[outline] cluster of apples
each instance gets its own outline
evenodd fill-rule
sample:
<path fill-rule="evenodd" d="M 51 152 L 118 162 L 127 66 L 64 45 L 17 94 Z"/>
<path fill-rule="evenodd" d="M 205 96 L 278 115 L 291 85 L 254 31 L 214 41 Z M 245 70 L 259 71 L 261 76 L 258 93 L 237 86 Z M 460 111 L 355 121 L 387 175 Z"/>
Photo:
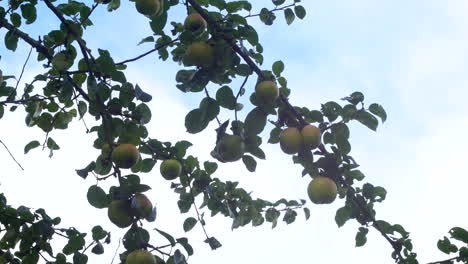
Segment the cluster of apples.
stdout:
<path fill-rule="evenodd" d="M 321 143 L 321 130 L 314 125 L 308 124 L 301 128 L 293 127 L 289 127 L 283 130 L 280 134 L 280 146 L 283 152 L 287 154 L 295 154 L 305 150 L 312 150 L 318 147 Z M 311 201 L 316 204 L 328 204 L 333 202 L 337 196 L 337 185 L 331 178 L 323 176 L 317 176 L 309 183 L 307 190 L 308 195 Z"/>
<path fill-rule="evenodd" d="M 123 200 L 115 200 L 110 203 L 108 209 L 108 217 L 112 223 L 121 228 L 125 228 L 129 226 L 133 223 L 135 218 L 140 219 L 145 219 L 149 221 L 154 221 L 155 214 L 153 211 L 153 205 L 146 195 L 137 192 L 131 199 Z M 128 169 L 136 165 L 140 158 L 140 153 L 136 146 L 132 144 L 120 144 L 111 151 L 109 144 L 105 144 L 102 148 L 102 152 L 110 155 L 112 161 L 117 168 Z M 160 166 L 160 172 L 163 178 L 167 180 L 173 180 L 179 177 L 182 172 L 182 165 L 178 160 L 172 159 L 167 159 L 162 162 Z M 156 264 L 157 262 L 156 258 L 149 252 L 143 249 L 138 249 L 131 252 L 126 258 L 125 264 Z"/>

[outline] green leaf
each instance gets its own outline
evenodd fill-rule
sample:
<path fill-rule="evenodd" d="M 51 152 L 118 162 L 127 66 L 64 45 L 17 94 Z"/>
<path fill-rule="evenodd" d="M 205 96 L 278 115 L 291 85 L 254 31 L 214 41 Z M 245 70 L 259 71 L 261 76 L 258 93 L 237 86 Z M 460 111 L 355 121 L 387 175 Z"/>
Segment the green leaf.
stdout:
<path fill-rule="evenodd" d="M 220 242 L 214 237 L 209 237 L 211 238 L 207 238 L 204 242 L 209 244 L 212 250 L 214 250 L 222 246 Z"/>
<path fill-rule="evenodd" d="M 88 190 L 87 195 L 87 199 L 90 204 L 95 207 L 100 209 L 105 208 L 107 207 L 110 201 L 106 193 L 105 193 L 103 189 L 96 185 L 92 185 Z"/>
<path fill-rule="evenodd" d="M 193 250 L 192 246 L 188 243 L 188 239 L 186 238 L 179 238 L 175 241 L 181 245 L 182 245 L 187 252 L 187 253 L 189 256 L 193 255 Z"/>
<path fill-rule="evenodd" d="M 145 38 L 140 41 L 137 45 L 141 45 L 141 44 L 149 42 L 153 42 L 155 41 L 153 36 L 149 36 Z"/>
<path fill-rule="evenodd" d="M 138 120 L 139 118 L 140 124 L 146 124 L 150 122 L 152 115 L 150 108 L 145 104 L 143 102 L 142 104 L 138 105 L 133 112 L 133 113 Z"/>
<path fill-rule="evenodd" d="M 364 95 L 360 92 L 354 92 L 349 96 L 344 98 L 341 100 L 345 100 L 349 102 L 354 105 L 358 105 L 357 104 L 364 101 Z"/>
<path fill-rule="evenodd" d="M 365 176 L 360 170 L 354 170 L 352 171 L 347 171 L 345 175 L 350 178 L 355 179 L 359 181 L 363 180 Z"/>
<path fill-rule="evenodd" d="M 188 232 L 189 231 L 196 225 L 197 221 L 195 218 L 191 217 L 190 217 L 186 219 L 183 224 L 183 228 L 185 232 Z"/>
<path fill-rule="evenodd" d="M 449 232 L 452 237 L 453 238 L 457 240 L 461 241 L 467 244 L 468 244 L 468 231 L 460 227 L 453 227 Z"/>
<path fill-rule="evenodd" d="M 174 245 L 175 247 L 176 241 L 172 236 L 165 232 L 156 228 L 155 229 L 155 230 L 168 240 L 173 247 Z"/>
<path fill-rule="evenodd" d="M 346 206 L 338 209 L 335 216 L 335 221 L 339 227 L 343 226 L 350 218 L 351 220 L 352 210 L 352 209 Z"/>
<path fill-rule="evenodd" d="M 357 120 L 361 123 L 366 126 L 370 129 L 374 131 L 376 131 L 378 124 L 378 120 L 371 114 L 367 112 L 363 111 L 359 111 L 357 114 L 356 119 Z"/>
<path fill-rule="evenodd" d="M 87 104 L 83 101 L 79 101 L 78 104 L 78 112 L 80 117 L 80 121 L 82 119 L 87 111 Z"/>
<path fill-rule="evenodd" d="M 93 240 L 97 241 L 102 239 L 106 237 L 108 233 L 101 227 L 101 226 L 97 225 L 93 227 L 91 231 L 92 231 L 92 236 Z"/>
<path fill-rule="evenodd" d="M 222 107 L 226 108 L 230 110 L 234 110 L 236 107 L 236 99 L 231 88 L 227 86 L 222 86 L 216 93 L 216 100 L 219 104 Z"/>
<path fill-rule="evenodd" d="M 283 71 L 284 71 L 284 67 L 285 67 L 283 62 L 281 61 L 277 61 L 273 64 L 272 68 L 273 72 L 276 76 L 280 76 Z"/>
<path fill-rule="evenodd" d="M 288 224 L 290 224 L 294 222 L 296 218 L 297 214 L 297 212 L 291 209 L 287 209 L 285 214 L 283 218 L 283 221 L 287 223 Z"/>
<path fill-rule="evenodd" d="M 99 242 L 97 242 L 97 243 L 91 250 L 91 252 L 97 255 L 100 255 L 104 253 L 104 249 L 103 245 Z"/>
<path fill-rule="evenodd" d="M 96 164 L 94 161 L 90 163 L 86 168 L 82 169 L 77 169 L 76 171 L 79 176 L 85 179 L 86 179 L 86 178 L 88 174 L 89 173 L 95 169 L 96 165 Z"/>
<path fill-rule="evenodd" d="M 21 16 L 17 13 L 13 12 L 12 14 L 11 12 L 10 19 L 11 23 L 16 27 L 20 27 L 21 23 Z"/>
<path fill-rule="evenodd" d="M 194 109 L 187 114 L 185 118 L 185 126 L 188 132 L 192 134 L 195 134 L 200 132 L 204 130 L 208 125 L 209 121 L 206 119 L 204 117 L 203 111 L 199 109 Z"/>
<path fill-rule="evenodd" d="M 60 149 L 60 148 L 56 142 L 54 141 L 52 137 L 49 137 L 47 141 L 47 147 L 52 150 L 56 150 Z"/>
<path fill-rule="evenodd" d="M 73 257 L 73 264 L 86 264 L 88 261 L 88 256 L 84 254 L 77 252 L 76 252 Z"/>
<path fill-rule="evenodd" d="M 261 133 L 265 127 L 266 125 L 267 120 L 267 116 L 268 114 L 260 108 L 256 107 L 248 114 L 245 120 L 245 131 L 247 135 L 257 135 Z"/>
<path fill-rule="evenodd" d="M 308 220 L 310 217 L 310 209 L 305 207 L 303 209 L 304 211 L 306 220 Z"/>
<path fill-rule="evenodd" d="M 217 163 L 213 162 L 211 162 L 205 161 L 204 163 L 204 167 L 206 172 L 211 175 L 212 174 L 216 171 L 218 167 Z"/>
<path fill-rule="evenodd" d="M 387 117 L 387 115 L 384 109 L 381 105 L 374 103 L 369 106 L 369 111 L 373 114 L 381 118 L 382 122 L 382 123 L 386 121 Z"/>
<path fill-rule="evenodd" d="M 292 24 L 295 18 L 295 15 L 291 8 L 287 8 L 284 12 L 285 18 L 288 25 Z"/>
<path fill-rule="evenodd" d="M 23 18 L 27 19 L 26 20 L 26 24 L 31 24 L 36 20 L 37 16 L 37 14 L 35 6 L 33 4 L 27 3 L 29 4 L 24 4 L 20 6 Z"/>
<path fill-rule="evenodd" d="M 216 118 L 218 115 L 220 111 L 220 107 L 217 101 L 212 98 L 208 97 L 205 97 L 201 102 L 199 108 L 202 111 L 203 119 L 210 121 Z"/>
<path fill-rule="evenodd" d="M 303 19 L 306 15 L 306 11 L 304 7 L 300 5 L 298 5 L 294 7 L 294 9 L 295 13 L 298 18 Z"/>
<path fill-rule="evenodd" d="M 5 35 L 4 39 L 5 45 L 6 48 L 12 51 L 16 51 L 18 42 L 18 36 L 13 33 L 13 31 L 8 31 Z"/>
<path fill-rule="evenodd" d="M 150 26 L 153 31 L 156 35 L 161 35 L 163 34 L 163 30 L 167 22 L 167 12 L 164 12 L 162 15 L 154 18 L 150 21 Z"/>
<path fill-rule="evenodd" d="M 355 238 L 356 242 L 356 247 L 360 247 L 364 245 L 367 241 L 367 237 L 366 236 L 368 232 L 368 229 L 363 227 L 360 227 L 358 233 L 357 233 Z"/>
<path fill-rule="evenodd" d="M 437 246 L 439 250 L 447 254 L 453 253 L 457 252 L 458 248 L 450 242 L 450 240 L 446 237 L 443 238 L 445 239 L 437 241 Z"/>
<path fill-rule="evenodd" d="M 39 146 L 40 146 L 40 145 L 39 141 L 35 140 L 33 141 L 32 141 L 25 146 L 24 150 L 24 154 L 27 154 L 30 150 L 35 148 Z"/>
<path fill-rule="evenodd" d="M 257 163 L 253 157 L 248 155 L 244 155 L 243 157 L 242 155 L 242 160 L 246 167 L 250 172 L 255 172 L 257 164 Z"/>

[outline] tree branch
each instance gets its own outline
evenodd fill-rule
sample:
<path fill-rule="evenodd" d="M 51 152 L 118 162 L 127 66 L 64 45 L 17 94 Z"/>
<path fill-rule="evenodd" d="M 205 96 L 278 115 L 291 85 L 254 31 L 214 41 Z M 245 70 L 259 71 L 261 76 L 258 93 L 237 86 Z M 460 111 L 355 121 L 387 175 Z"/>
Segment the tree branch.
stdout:
<path fill-rule="evenodd" d="M 11 24 L 5 19 L 4 18 L 0 18 L 0 28 L 4 27 L 5 28 L 12 32 L 12 33 L 26 42 L 31 46 L 35 48 L 38 52 L 42 54 L 50 61 L 52 58 L 51 53 L 50 55 L 49 50 L 38 41 L 30 37 L 29 35 L 22 31 L 17 28 Z"/>

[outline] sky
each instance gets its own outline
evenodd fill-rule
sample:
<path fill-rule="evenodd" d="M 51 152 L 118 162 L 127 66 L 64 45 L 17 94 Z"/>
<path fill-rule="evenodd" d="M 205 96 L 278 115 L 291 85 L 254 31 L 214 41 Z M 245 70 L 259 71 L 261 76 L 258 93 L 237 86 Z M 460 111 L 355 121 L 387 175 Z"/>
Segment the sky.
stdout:
<path fill-rule="evenodd" d="M 420 263 L 446 259 L 446 255 L 437 250 L 436 243 L 454 226 L 468 227 L 467 194 L 468 174 L 464 165 L 467 147 L 468 109 L 466 102 L 468 91 L 468 2 L 461 0 L 417 0 L 411 1 L 332 0 L 328 1 L 304 1 L 308 16 L 287 26 L 281 13 L 273 27 L 263 26 L 255 17 L 248 21 L 257 27 L 265 56 L 264 69 L 269 69 L 274 61 L 281 60 L 287 65 L 284 74 L 292 91 L 290 99 L 293 104 L 319 110 L 321 102 L 336 101 L 356 91 L 364 92 L 368 104 L 376 102 L 384 106 L 388 115 L 387 121 L 374 132 L 357 123 L 350 123 L 352 151 L 366 177 L 363 181 L 385 187 L 388 192 L 386 200 L 376 206 L 377 218 L 403 225 L 410 234 Z M 311 217 L 307 222 L 301 213 L 294 224 L 281 223 L 273 231 L 268 224 L 257 228 L 247 227 L 230 231 L 231 220 L 223 217 L 207 218 L 207 232 L 218 239 L 224 246 L 213 252 L 204 242 L 203 231 L 198 223 L 190 233 L 183 233 L 182 224 L 185 218 L 194 215 L 193 211 L 181 216 L 176 205 L 177 197 L 169 188 L 170 183 L 162 179 L 156 166 L 152 173 L 141 175 L 143 181 L 154 188 L 148 194 L 158 208 L 158 218 L 154 223 L 146 224 L 148 228 L 156 227 L 190 239 L 196 253 L 188 261 L 192 263 L 392 263 L 390 246 L 374 229 L 369 232 L 367 245 L 355 249 L 354 237 L 359 225 L 352 221 L 339 229 L 334 221 L 335 211 L 343 205 L 343 199 L 326 206 L 309 205 Z M 87 165 L 99 153 L 92 147 L 93 135 L 86 135 L 83 123 L 75 121 L 67 131 L 54 131 L 51 135 L 62 148 L 51 158 L 38 148 L 24 156 L 23 147 L 31 140 L 44 141 L 45 135 L 38 128 L 25 128 L 24 115 L 20 110 L 6 113 L 1 121 L 0 138 L 10 149 L 25 170 L 21 170 L 0 145 L 0 192 L 4 192 L 12 205 L 46 209 L 51 216 L 60 215 L 64 226 L 75 226 L 84 233 L 97 223 L 113 233 L 113 242 L 102 256 L 92 256 L 89 263 L 109 263 L 118 246 L 117 240 L 125 233 L 108 222 L 106 211 L 93 208 L 86 202 L 86 190 L 95 182 L 91 179 L 83 180 L 73 171 Z M 148 56 L 138 62 L 129 64 L 126 77 L 154 96 L 150 106 L 154 115 L 149 127 L 150 135 L 159 139 L 174 141 L 186 139 L 195 144 L 189 152 L 203 160 L 213 159 L 208 155 L 213 146 L 215 123 L 202 133 L 193 136 L 185 133 L 184 116 L 203 99 L 203 94 L 183 94 L 175 86 L 175 74 L 181 67 L 175 63 L 159 61 L 156 56 Z M 278 151 L 279 145 L 264 145 L 267 160 L 259 162 L 256 173 L 249 173 L 240 163 L 220 165 L 216 178 L 240 181 L 243 188 L 253 191 L 253 196 L 273 200 L 284 197 L 290 199 L 307 198 L 306 189 L 309 179 L 300 177 L 301 168 L 293 165 L 290 158 Z M 110 14 L 101 7 L 94 16 L 95 25 L 84 34 L 90 48 L 107 48 L 117 61 L 135 56 L 150 49 L 151 45 L 135 45 L 145 37 L 151 35 L 146 18 L 138 14 L 131 2 L 122 1 L 122 8 Z M 19 75 L 29 48 L 22 42 L 15 54 L 7 50 L 2 42 L 0 46 L 0 68 L 5 75 Z M 20 28 L 36 37 L 58 22 L 39 1 L 38 23 Z M 32 58 L 22 79 L 28 83 L 42 68 Z M 182 22 L 185 9 L 180 6 L 171 11 L 170 18 Z M 253 0 L 254 10 L 273 6 L 269 0 Z M 252 77 L 245 89 L 252 92 L 254 81 Z M 159 236 L 154 243 L 166 243 Z M 6 30 L 0 29 L 1 40 Z M 216 86 L 210 86 L 213 95 Z"/>

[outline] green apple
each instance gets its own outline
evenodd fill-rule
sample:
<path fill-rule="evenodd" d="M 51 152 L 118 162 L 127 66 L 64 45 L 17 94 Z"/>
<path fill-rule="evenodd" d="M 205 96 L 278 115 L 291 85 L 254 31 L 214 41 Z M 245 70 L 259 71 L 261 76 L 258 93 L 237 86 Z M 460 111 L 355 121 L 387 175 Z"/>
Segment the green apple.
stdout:
<path fill-rule="evenodd" d="M 138 150 L 135 145 L 131 144 L 121 144 L 115 148 L 114 149 L 111 155 L 111 158 L 117 167 L 127 169 L 132 167 L 139 161 L 140 157 L 139 151 Z"/>
<path fill-rule="evenodd" d="M 180 162 L 174 159 L 168 159 L 170 160 L 165 160 L 161 163 L 160 168 L 160 172 L 163 177 L 167 180 L 173 180 L 179 177 L 182 171 L 182 166 Z"/>
<path fill-rule="evenodd" d="M 132 251 L 126 258 L 125 264 L 157 264 L 157 261 L 155 257 L 149 252 L 145 250 L 140 249 Z"/>
<path fill-rule="evenodd" d="M 187 66 L 193 66 L 193 65 L 201 67 L 209 67 L 213 65 L 215 56 L 214 55 L 214 50 L 208 43 L 204 42 L 194 42 L 189 46 L 183 59 L 184 64 Z"/>
<path fill-rule="evenodd" d="M 264 104 L 271 104 L 275 102 L 275 101 L 279 96 L 279 90 L 275 82 L 271 81 L 263 81 L 259 83 L 258 83 L 255 88 L 255 93 L 256 97 L 259 101 L 260 102 Z"/>
<path fill-rule="evenodd" d="M 287 154 L 295 154 L 299 152 L 303 146 L 303 138 L 299 129 L 295 127 L 291 127 L 284 129 L 280 134 L 280 146 L 283 152 Z"/>
<path fill-rule="evenodd" d="M 227 162 L 231 162 L 239 160 L 244 155 L 245 149 L 245 144 L 240 136 L 236 135 L 224 135 L 219 141 L 216 146 L 216 149 L 223 161 Z"/>
<path fill-rule="evenodd" d="M 301 130 L 301 134 L 303 138 L 304 142 L 304 147 L 307 149 L 311 150 L 316 148 L 320 145 L 321 141 L 321 131 L 318 127 L 311 125 L 305 125 Z"/>
<path fill-rule="evenodd" d="M 184 22 L 184 28 L 189 31 L 195 32 L 199 32 L 204 31 L 207 27 L 207 23 L 203 17 L 198 13 L 195 13 L 188 15 Z"/>
<path fill-rule="evenodd" d="M 336 199 L 337 195 L 337 185 L 333 180 L 328 177 L 318 176 L 312 180 L 308 186 L 308 195 L 311 201 L 316 204 L 330 204 Z"/>
<path fill-rule="evenodd" d="M 110 203 L 110 204 L 108 208 L 108 216 L 111 222 L 121 228 L 125 228 L 131 225 L 133 220 L 131 213 L 131 206 L 129 201 L 125 200 L 115 200 Z"/>

